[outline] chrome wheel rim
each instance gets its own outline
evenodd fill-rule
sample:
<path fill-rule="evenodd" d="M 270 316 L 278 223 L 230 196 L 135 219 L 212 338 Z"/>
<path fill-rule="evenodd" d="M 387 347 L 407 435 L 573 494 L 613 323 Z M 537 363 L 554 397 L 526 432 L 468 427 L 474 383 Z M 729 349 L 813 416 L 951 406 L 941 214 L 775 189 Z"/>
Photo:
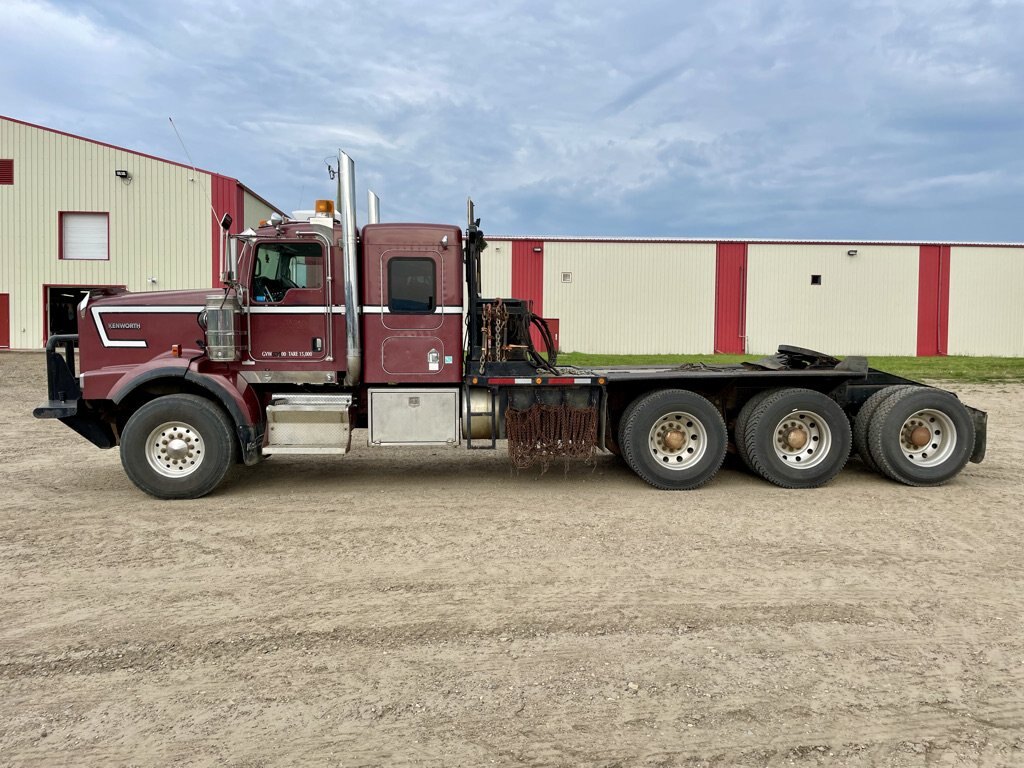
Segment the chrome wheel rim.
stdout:
<path fill-rule="evenodd" d="M 693 415 L 684 411 L 673 411 L 664 415 L 655 423 L 650 431 L 648 444 L 651 455 L 659 465 L 672 470 L 686 470 L 700 462 L 706 452 L 708 439 L 707 431 L 702 422 Z"/>
<path fill-rule="evenodd" d="M 178 421 L 164 423 L 151 431 L 146 446 L 146 457 L 151 468 L 163 477 L 176 478 L 184 477 L 198 470 L 204 459 L 206 451 L 204 442 L 199 432 L 191 425 Z"/>
<path fill-rule="evenodd" d="M 900 430 L 900 443 L 904 456 L 918 466 L 930 467 L 939 465 L 948 460 L 954 451 L 957 440 L 956 429 L 950 417 L 941 411 L 933 409 L 923 409 L 916 412 L 906 419 Z"/>
<path fill-rule="evenodd" d="M 832 433 L 827 423 L 817 412 L 799 409 L 791 412 L 778 422 L 773 432 L 773 445 L 776 455 L 784 464 L 798 470 L 805 470 L 815 467 L 826 459 L 832 447 Z"/>

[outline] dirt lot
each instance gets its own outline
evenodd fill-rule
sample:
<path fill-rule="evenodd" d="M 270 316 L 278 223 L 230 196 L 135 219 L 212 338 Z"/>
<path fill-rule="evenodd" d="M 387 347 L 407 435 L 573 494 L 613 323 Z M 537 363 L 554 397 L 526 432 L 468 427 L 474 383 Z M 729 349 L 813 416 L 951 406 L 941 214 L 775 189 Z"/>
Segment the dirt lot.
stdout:
<path fill-rule="evenodd" d="M 123 475 L 116 452 L 101 452 L 55 422 L 35 422 L 28 412 L 44 395 L 42 355 L 1 354 L 0 510 L 0 766 L 104 765 L 359 765 L 1024 766 L 1024 385 L 962 387 L 965 401 L 990 411 L 990 458 L 942 489 L 911 489 L 870 474 L 856 461 L 828 489 L 784 492 L 731 468 L 699 492 L 672 494 L 650 490 L 611 458 L 548 473 L 511 473 L 502 454 L 424 449 L 387 453 L 368 449 L 358 432 L 354 454 L 340 459 L 275 458 L 255 470 L 239 471 L 212 497 L 194 502 L 158 502 L 138 492 Z"/>

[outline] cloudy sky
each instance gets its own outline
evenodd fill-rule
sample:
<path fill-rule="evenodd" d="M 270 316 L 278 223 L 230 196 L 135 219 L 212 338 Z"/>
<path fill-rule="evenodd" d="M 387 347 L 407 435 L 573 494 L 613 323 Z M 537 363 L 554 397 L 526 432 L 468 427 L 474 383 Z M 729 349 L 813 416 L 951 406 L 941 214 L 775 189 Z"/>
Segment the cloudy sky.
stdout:
<path fill-rule="evenodd" d="M 59 2 L 4 0 L 0 39 L 0 113 L 183 162 L 186 158 L 166 118 L 172 116 L 198 166 L 238 178 L 285 210 L 308 206 L 314 198 L 333 195 L 324 160 L 342 147 L 356 159 L 359 200 L 369 185 L 381 196 L 383 219 L 463 223 L 466 195 L 474 196 L 486 230 L 496 234 L 1024 240 L 1024 1 L 634 0 L 623 3 L 549 0 L 373 2 Z"/>

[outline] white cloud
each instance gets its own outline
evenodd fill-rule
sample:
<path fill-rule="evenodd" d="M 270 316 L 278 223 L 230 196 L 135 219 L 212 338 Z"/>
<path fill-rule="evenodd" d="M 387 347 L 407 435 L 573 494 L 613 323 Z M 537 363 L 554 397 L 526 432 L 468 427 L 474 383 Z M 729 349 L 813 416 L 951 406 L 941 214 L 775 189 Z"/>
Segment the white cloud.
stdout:
<path fill-rule="evenodd" d="M 317 6 L 296 2 L 140 4 L 113 2 L 74 6 L 17 0 L 7 3 L 0 41 L 9 51 L 0 90 L 5 113 L 167 156 L 181 156 L 165 117 L 173 114 L 199 165 L 233 175 L 284 206 L 332 192 L 322 162 L 340 146 L 356 156 L 360 173 L 383 195 L 385 216 L 460 221 L 465 194 L 479 196 L 486 226 L 511 232 L 902 237 L 1022 239 L 1015 220 L 992 213 L 1019 208 L 1024 59 L 1014 35 L 1024 24 L 1024 8 L 1012 3 L 864 0 L 846 6 L 802 0 L 681 2 L 637 0 L 628 6 L 540 0 L 485 5 L 452 0 Z"/>

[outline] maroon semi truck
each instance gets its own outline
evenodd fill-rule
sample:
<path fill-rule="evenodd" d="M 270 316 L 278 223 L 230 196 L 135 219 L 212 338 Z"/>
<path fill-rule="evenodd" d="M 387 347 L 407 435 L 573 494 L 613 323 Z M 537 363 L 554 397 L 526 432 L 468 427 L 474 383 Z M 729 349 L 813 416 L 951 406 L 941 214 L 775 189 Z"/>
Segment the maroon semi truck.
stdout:
<path fill-rule="evenodd" d="M 864 357 L 836 357 L 783 345 L 775 356 L 740 365 L 686 364 L 652 367 L 581 368 L 559 365 L 550 332 L 525 300 L 480 296 L 481 253 L 487 246 L 470 202 L 466 232 L 449 225 L 372 223 L 356 229 L 353 162 L 340 154 L 338 212 L 331 201 L 318 201 L 316 212 L 299 220 L 280 217 L 225 240 L 223 289 L 161 292 L 93 291 L 78 307 L 79 334 L 52 336 L 47 343 L 48 401 L 33 411 L 38 418 L 56 418 L 102 449 L 118 446 L 125 472 L 140 489 L 158 498 L 195 498 L 213 491 L 234 464 L 254 465 L 271 454 L 347 454 L 353 428 L 365 428 L 371 448 L 406 445 L 494 449 L 504 439 L 513 465 L 520 467 L 612 452 L 650 485 L 665 490 L 697 489 L 716 474 L 731 448 L 756 475 L 785 488 L 820 487 L 842 470 L 853 448 L 867 465 L 894 480 L 911 485 L 940 485 L 985 456 L 986 414 L 962 404 L 952 393 L 871 369 Z"/>

